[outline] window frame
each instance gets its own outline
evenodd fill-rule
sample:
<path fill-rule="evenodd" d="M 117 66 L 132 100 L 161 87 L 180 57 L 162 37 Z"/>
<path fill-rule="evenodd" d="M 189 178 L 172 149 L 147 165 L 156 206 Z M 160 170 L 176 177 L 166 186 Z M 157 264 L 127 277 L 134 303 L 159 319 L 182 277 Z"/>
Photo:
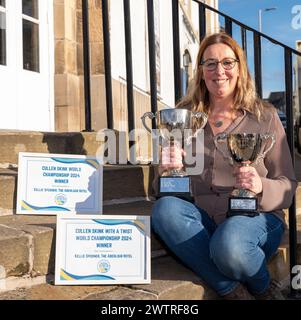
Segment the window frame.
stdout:
<path fill-rule="evenodd" d="M 0 66 L 4 67 L 7 66 L 7 12 L 6 3 L 4 3 L 4 6 L 0 5 L 0 14 L 4 14 L 5 20 L 5 40 L 4 53 L 4 63 L 0 63 Z"/>
<path fill-rule="evenodd" d="M 23 13 L 23 7 L 22 10 L 22 52 L 23 52 L 22 56 L 23 60 L 22 62 L 23 70 L 25 71 L 41 73 L 40 72 L 41 63 L 40 58 L 40 42 L 41 44 L 40 37 L 40 15 L 39 11 L 40 7 L 40 2 L 41 1 L 37 0 L 37 4 L 38 8 L 37 7 L 38 13 L 38 18 L 35 18 L 30 16 Z M 24 67 L 25 62 L 24 59 L 24 40 L 23 36 L 24 28 L 24 24 L 23 22 L 24 20 L 32 23 L 36 25 L 37 25 L 38 31 L 38 59 L 37 66 L 38 66 L 37 70 L 33 70 L 25 68 Z"/>

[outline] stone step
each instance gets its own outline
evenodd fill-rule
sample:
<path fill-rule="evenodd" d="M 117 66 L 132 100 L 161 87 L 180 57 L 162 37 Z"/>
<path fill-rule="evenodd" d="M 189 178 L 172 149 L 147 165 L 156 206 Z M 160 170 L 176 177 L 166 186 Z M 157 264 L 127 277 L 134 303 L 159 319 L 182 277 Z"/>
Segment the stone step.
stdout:
<path fill-rule="evenodd" d="M 121 201 L 125 202 L 145 198 L 152 196 L 152 190 L 151 183 L 153 179 L 153 170 L 151 166 L 145 165 L 104 165 L 103 199 L 104 204 L 116 201 Z M 18 175 L 17 168 L 7 169 L 0 168 L 0 215 L 7 215 L 15 213 L 16 208 L 17 188 L 17 177 Z"/>
<path fill-rule="evenodd" d="M 34 152 L 43 153 L 66 154 L 78 154 L 96 156 L 98 148 L 101 146 L 102 142 L 97 132 L 69 132 L 65 133 L 53 132 L 44 132 L 12 130 L 13 131 L 0 130 L 0 164 L 7 164 L 16 165 L 18 162 L 18 156 L 19 152 Z"/>
<path fill-rule="evenodd" d="M 48 283 L 36 285 L 31 287 L 21 288 L 0 293 L 0 300 L 85 300 L 83 299 L 92 300 L 207 300 L 216 299 L 217 295 L 211 290 L 205 286 L 195 274 L 171 257 L 167 256 L 152 260 L 152 280 L 151 284 L 143 285 L 124 285 L 112 286 L 108 285 L 98 286 L 54 286 L 52 280 Z"/>
<path fill-rule="evenodd" d="M 161 242 L 152 234 L 151 240 L 152 262 L 152 283 L 148 285 L 104 286 L 78 286 L 66 287 L 53 285 L 55 249 L 55 240 L 56 218 L 52 216 L 31 216 L 14 215 L 0 217 L 0 264 L 6 271 L 5 285 L 2 284 L 1 300 L 8 299 L 98 299 L 145 299 L 154 300 L 169 299 L 174 300 L 181 299 L 194 300 L 215 298 L 214 292 L 203 285 L 196 275 L 169 256 Z M 148 201 L 104 206 L 104 214 L 141 215 L 151 215 L 152 202 Z"/>
<path fill-rule="evenodd" d="M 0 129 L 0 216 L 15 213 L 17 190 L 17 172 L 18 156 L 19 152 L 35 152 L 65 154 L 77 154 L 96 155 L 99 148 L 103 143 L 98 132 L 70 132 L 66 133 L 50 132 L 42 132 L 13 130 L 9 131 Z M 104 167 L 104 190 L 103 199 L 105 203 L 113 200 L 124 201 L 134 201 L 138 198 L 152 196 L 152 191 L 151 184 L 153 177 L 153 171 L 151 166 L 145 165 L 136 166 L 130 165 L 110 165 Z M 301 188 L 299 187 L 296 194 L 296 200 L 297 214 L 301 214 Z M 296 152 L 296 171 L 297 177 L 301 179 L 301 156 Z M 115 131 L 116 137 L 124 136 Z"/>
<path fill-rule="evenodd" d="M 104 204 L 114 202 L 126 202 L 135 201 L 142 198 L 148 198 L 153 196 L 152 183 L 154 175 L 153 167 L 148 165 L 104 165 L 104 171 L 103 198 Z M 17 168 L 5 169 L 0 167 L 0 215 L 7 215 L 15 213 L 17 193 L 17 174 L 18 176 Z M 296 202 L 297 214 L 301 214 L 301 184 L 300 182 L 296 192 Z"/>
<path fill-rule="evenodd" d="M 0 264 L 5 268 L 7 277 L 17 276 L 16 277 L 31 275 L 29 276 L 43 276 L 54 272 L 56 216 L 13 215 L 0 217 Z M 151 207 L 151 202 L 145 201 L 142 202 L 104 206 L 103 214 L 115 214 L 150 215 Z M 151 245 L 155 248 L 159 248 L 158 241 L 154 240 Z"/>
<path fill-rule="evenodd" d="M 1 169 L 0 167 L 0 216 L 3 215 L 13 214 L 15 212 L 17 195 L 17 170 L 15 169 Z"/>
<path fill-rule="evenodd" d="M 13 215 L 0 217 L 0 265 L 6 273 L 5 279 L 0 282 L 0 288 L 4 292 L 0 295 L 0 299 L 23 299 L 27 297 L 31 299 L 50 299 L 51 294 L 54 298 L 83 299 L 201 299 L 213 299 L 215 296 L 194 274 L 172 258 L 162 243 L 152 234 L 151 240 L 152 260 L 152 282 L 148 285 L 106 286 L 81 286 L 69 287 L 53 286 L 52 282 L 54 271 L 56 218 L 52 216 Z M 288 285 L 289 265 L 288 234 L 286 234 L 285 239 L 278 252 L 269 262 L 269 269 L 273 277 L 284 285 Z M 148 201 L 104 206 L 104 214 L 143 215 L 151 215 L 152 202 Z M 301 221 L 299 217 L 298 226 L 298 263 L 301 264 Z M 23 287 L 27 289 L 18 289 Z"/>

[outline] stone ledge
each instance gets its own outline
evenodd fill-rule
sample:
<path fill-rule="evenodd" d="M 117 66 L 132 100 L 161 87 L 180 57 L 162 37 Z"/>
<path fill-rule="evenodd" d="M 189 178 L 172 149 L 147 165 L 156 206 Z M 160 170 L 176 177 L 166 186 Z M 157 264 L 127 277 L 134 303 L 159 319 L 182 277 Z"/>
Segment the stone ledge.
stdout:
<path fill-rule="evenodd" d="M 5 269 L 7 277 L 12 276 L 20 276 L 29 275 L 32 277 L 54 273 L 55 247 L 56 216 L 28 215 L 9 215 L 0 217 L 0 263 Z M 118 214 L 127 215 L 150 215 L 152 202 L 142 201 L 141 202 L 104 206 L 104 214 L 114 215 Z M 160 250 L 162 247 L 158 239 L 152 234 L 152 251 Z"/>
<path fill-rule="evenodd" d="M 54 272 L 55 240 L 56 216 L 13 215 L 0 217 L 0 263 L 6 270 L 7 281 L 11 281 L 10 289 L 12 288 L 13 282 L 12 278 L 15 277 L 16 282 L 16 286 L 26 285 L 26 278 L 29 285 L 36 284 L 35 279 L 46 277 Z M 126 286 L 130 290 L 142 290 L 144 299 L 176 299 L 176 295 L 178 291 L 182 292 L 181 299 L 194 299 L 195 295 L 204 299 L 211 299 L 211 295 L 207 289 L 205 291 L 199 280 L 194 274 L 172 258 L 169 253 L 159 239 L 152 233 L 151 245 L 152 251 L 152 283 L 149 285 L 136 285 Z M 286 233 L 285 241 L 281 246 L 277 255 L 274 256 L 269 263 L 269 269 L 273 277 L 280 281 L 287 278 L 289 274 L 289 261 L 288 238 Z M 152 202 L 142 201 L 142 202 L 104 206 L 104 214 L 143 215 L 151 215 Z M 136 297 L 138 293 L 130 291 L 126 291 L 126 296 L 131 297 Z M 297 250 L 299 262 L 301 257 L 301 244 L 298 244 Z M 301 230 L 300 217 L 299 219 L 298 230 Z M 98 297 L 98 292 L 90 292 L 95 293 Z M 116 294 L 120 294 L 116 290 Z"/>
<path fill-rule="evenodd" d="M 125 286 L 121 285 L 115 286 L 104 285 L 94 286 L 56 286 L 50 283 L 37 285 L 27 288 L 20 288 L 6 292 L 0 293 L 0 300 L 76 300 L 80 299 L 95 300 L 202 300 L 204 299 L 209 300 L 216 299 L 217 295 L 213 291 L 202 285 L 197 276 L 189 270 L 170 257 L 159 258 L 152 261 L 152 280 L 151 284 L 137 285 L 129 285 Z"/>
<path fill-rule="evenodd" d="M 157 296 L 154 294 L 140 290 L 135 290 L 128 288 L 122 287 L 118 287 L 114 290 L 112 290 L 107 292 L 101 293 L 103 292 L 91 294 L 85 298 L 83 299 L 86 300 L 157 300 Z M 0 298 L 1 300 L 1 295 Z"/>
<path fill-rule="evenodd" d="M 32 131 L 10 130 L 2 130 L 0 133 L 1 144 L 0 149 L 0 163 L 18 164 L 18 152 L 25 152 L 54 153 L 61 154 L 83 154 L 96 155 L 98 149 L 102 142 L 97 140 L 97 132 L 40 132 Z"/>
<path fill-rule="evenodd" d="M 153 179 L 153 172 L 152 167 L 140 165 L 127 165 L 123 166 L 105 165 L 103 175 L 104 184 L 103 185 L 103 202 L 126 199 L 126 201 L 131 201 L 131 199 L 138 199 L 149 198 L 152 194 L 151 182 Z M 0 168 L 0 215 L 7 215 L 15 213 L 16 209 L 17 191 L 17 170 Z"/>
<path fill-rule="evenodd" d="M 0 217 L 0 228 L 4 228 L 10 231 L 10 237 L 9 241 L 5 241 L 5 234 L 0 231 L 0 265 L 3 265 L 6 270 L 7 276 L 16 275 L 21 276 L 27 274 L 33 276 L 42 275 L 46 275 L 54 269 L 54 251 L 55 227 L 56 217 L 52 216 L 42 216 L 13 215 L 11 216 L 4 216 Z M 14 265 L 28 267 L 19 268 L 18 274 L 14 273 L 11 266 L 6 263 L 10 260 L 14 261 Z M 18 239 L 27 239 L 26 245 L 22 243 L 22 245 L 18 251 L 17 249 Z M 24 259 L 19 259 L 21 255 Z"/>
<path fill-rule="evenodd" d="M 0 168 L 0 215 L 4 215 L 13 214 L 15 210 L 15 206 L 17 194 L 17 172 L 16 170 Z"/>
<path fill-rule="evenodd" d="M 152 166 L 144 165 L 104 165 L 104 172 L 103 199 L 104 203 L 123 202 L 137 201 L 139 199 L 151 199 L 153 193 L 151 184 L 154 174 Z M 16 212 L 17 184 L 17 169 L 6 169 L 0 168 L 0 215 L 10 215 Z M 299 186 L 296 193 L 297 215 L 301 215 L 301 186 Z"/>
<path fill-rule="evenodd" d="M 22 276 L 22 275 L 30 272 L 31 266 L 30 256 L 32 244 L 32 237 L 28 236 L 25 232 L 4 225 L 0 225 L 0 264 L 5 270 L 6 276 Z"/>
<path fill-rule="evenodd" d="M 130 288 L 146 291 L 156 295 L 158 300 L 195 300 L 214 299 L 218 296 L 214 292 L 205 286 L 200 279 L 195 274 L 172 257 L 170 256 L 152 260 L 151 284 L 131 285 Z"/>
<path fill-rule="evenodd" d="M 95 294 L 101 294 L 114 289 L 114 286 L 56 286 L 49 284 L 42 284 L 40 285 L 36 285 L 29 288 L 20 288 L 10 291 L 4 293 L 0 293 L 0 300 L 73 300 L 84 299 L 89 296 Z"/>

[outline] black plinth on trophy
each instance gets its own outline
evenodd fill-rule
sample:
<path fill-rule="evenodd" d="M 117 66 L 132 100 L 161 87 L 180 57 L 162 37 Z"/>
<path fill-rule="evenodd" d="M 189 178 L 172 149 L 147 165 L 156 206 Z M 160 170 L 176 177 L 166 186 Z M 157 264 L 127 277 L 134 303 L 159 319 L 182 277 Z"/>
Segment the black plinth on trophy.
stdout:
<path fill-rule="evenodd" d="M 159 198 L 165 196 L 173 196 L 192 202 L 194 201 L 194 198 L 192 192 L 191 184 L 191 180 L 189 176 L 162 176 L 158 178 L 158 192 L 157 197 Z"/>
<path fill-rule="evenodd" d="M 252 217 L 259 215 L 257 202 L 257 197 L 252 197 L 248 198 L 244 197 L 230 197 L 229 200 L 229 209 L 227 213 L 227 217 L 229 217 L 239 215 L 243 215 L 247 216 Z"/>

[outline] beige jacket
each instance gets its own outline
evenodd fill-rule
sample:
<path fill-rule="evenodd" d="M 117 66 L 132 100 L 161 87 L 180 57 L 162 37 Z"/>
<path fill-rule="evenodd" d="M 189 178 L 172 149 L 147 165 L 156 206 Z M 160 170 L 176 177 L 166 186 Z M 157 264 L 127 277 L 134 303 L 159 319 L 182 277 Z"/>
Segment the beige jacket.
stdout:
<path fill-rule="evenodd" d="M 284 129 L 275 109 L 271 108 L 266 111 L 265 119 L 258 122 L 255 116 L 247 112 L 235 119 L 231 125 L 225 130 L 225 133 L 274 133 L 276 140 L 274 146 L 266 155 L 264 160 L 255 165 L 255 167 L 262 180 L 263 188 L 262 193 L 258 195 L 258 200 L 259 210 L 263 212 L 273 212 L 284 221 L 284 216 L 283 209 L 288 208 L 292 201 L 297 185 L 289 149 Z M 214 142 L 214 136 L 209 124 L 204 127 L 204 169 L 201 174 L 192 176 L 192 188 L 196 205 L 206 211 L 214 220 L 217 224 L 221 223 L 226 217 L 226 213 L 228 209 L 228 199 L 235 183 L 235 179 L 233 175 L 233 167 L 228 159 L 221 150 L 222 148 Z M 157 177 L 157 174 L 153 185 L 155 190 Z"/>

